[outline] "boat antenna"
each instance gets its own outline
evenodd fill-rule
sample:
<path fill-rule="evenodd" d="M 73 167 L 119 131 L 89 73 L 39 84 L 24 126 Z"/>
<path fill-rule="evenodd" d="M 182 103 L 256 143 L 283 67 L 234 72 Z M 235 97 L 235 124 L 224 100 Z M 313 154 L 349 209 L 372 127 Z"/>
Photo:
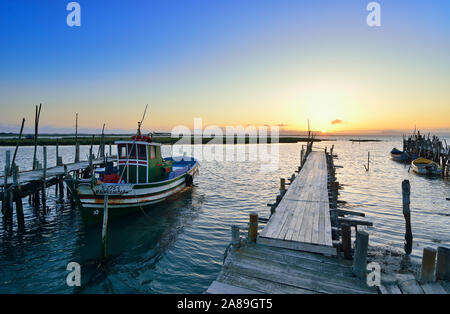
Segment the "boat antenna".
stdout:
<path fill-rule="evenodd" d="M 145 118 L 146 113 L 148 105 L 149 104 L 147 104 L 144 111 L 142 119 L 139 123 L 138 121 L 138 125 L 137 136 L 141 136 L 141 127 L 143 122 Z"/>

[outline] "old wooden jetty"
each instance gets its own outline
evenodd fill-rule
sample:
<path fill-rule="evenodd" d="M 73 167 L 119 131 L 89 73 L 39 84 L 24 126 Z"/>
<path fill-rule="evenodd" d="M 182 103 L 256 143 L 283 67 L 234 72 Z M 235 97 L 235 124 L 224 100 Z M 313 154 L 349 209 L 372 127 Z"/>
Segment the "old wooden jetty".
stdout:
<path fill-rule="evenodd" d="M 362 225 L 371 226 L 362 213 L 336 209 L 339 184 L 336 180 L 333 150 L 312 151 L 312 141 L 301 153 L 298 175 L 293 174 L 288 183 L 281 179 L 279 195 L 275 204 L 267 204 L 272 207 L 270 219 L 260 219 L 256 213 L 251 213 L 247 238 L 241 238 L 240 231 L 246 227 L 232 226 L 232 241 L 225 253 L 224 264 L 216 280 L 209 287 L 205 293 L 218 294 L 248 294 L 271 293 L 279 294 L 292 293 L 298 294 L 325 293 L 369 294 L 380 293 L 450 293 L 448 282 L 441 284 L 434 282 L 435 269 L 441 269 L 442 275 L 435 274 L 442 280 L 450 275 L 450 270 L 442 271 L 449 267 L 449 250 L 441 248 L 442 253 L 436 267 L 434 258 L 423 265 L 423 278 L 417 280 L 409 275 L 401 275 L 378 282 L 369 282 L 367 278 L 367 256 L 369 237 L 368 233 L 357 228 Z M 258 222 L 266 223 L 265 227 L 258 233 Z M 355 231 L 355 244 L 352 248 L 352 226 Z M 286 183 L 290 188 L 285 188 Z"/>
<path fill-rule="evenodd" d="M 35 170 L 22 171 L 15 165 L 10 163 L 10 152 L 6 150 L 6 165 L 4 170 L 4 174 L 0 177 L 0 187 L 2 191 L 0 194 L 0 201 L 2 201 L 2 212 L 7 221 L 12 221 L 13 211 L 15 205 L 17 220 L 19 227 L 24 225 L 22 198 L 29 196 L 29 201 L 34 207 L 41 205 L 46 210 L 47 189 L 52 186 L 55 186 L 55 194 L 59 195 L 59 199 L 64 199 L 64 178 L 70 174 L 79 177 L 90 177 L 96 167 L 103 167 L 107 161 L 114 161 L 115 156 L 106 157 L 104 151 L 104 145 L 100 150 L 99 154 L 100 158 L 95 158 L 90 147 L 90 155 L 88 161 L 79 161 L 79 149 L 77 145 L 74 163 L 62 164 L 62 157 L 58 155 L 58 149 L 57 152 L 56 165 L 52 167 L 48 167 L 47 162 L 47 149 L 43 146 L 44 158 L 42 164 L 36 160 Z M 66 193 L 70 200 L 73 201 L 68 188 Z"/>
<path fill-rule="evenodd" d="M 445 139 L 441 139 L 437 136 L 428 134 L 427 136 L 421 134 L 420 134 L 419 130 L 412 135 L 407 137 L 403 136 L 403 151 L 408 151 L 411 155 L 426 158 L 435 162 L 439 164 L 442 168 L 442 177 L 449 177 L 450 173 L 450 146 L 447 144 Z"/>

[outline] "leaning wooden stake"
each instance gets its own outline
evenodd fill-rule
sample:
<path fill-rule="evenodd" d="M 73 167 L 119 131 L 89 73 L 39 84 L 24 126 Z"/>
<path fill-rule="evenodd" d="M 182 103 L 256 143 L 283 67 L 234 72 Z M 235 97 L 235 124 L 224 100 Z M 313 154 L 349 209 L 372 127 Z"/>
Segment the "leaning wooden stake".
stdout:
<path fill-rule="evenodd" d="M 413 237 L 411 228 L 410 205 L 410 185 L 409 180 L 404 180 L 402 183 L 403 208 L 403 213 L 405 220 L 405 242 L 404 249 L 406 254 L 410 254 L 412 251 L 412 247 Z"/>
<path fill-rule="evenodd" d="M 435 276 L 434 271 L 435 273 L 436 251 L 434 248 L 426 247 L 423 251 L 423 255 L 421 269 L 421 274 L 420 279 L 421 283 L 428 283 L 434 281 Z"/>
<path fill-rule="evenodd" d="M 354 275 L 360 278 L 362 278 L 365 276 L 367 264 L 367 255 L 369 238 L 369 234 L 364 231 L 358 230 L 356 233 L 356 241 L 354 261 L 352 270 Z"/>
<path fill-rule="evenodd" d="M 107 237 L 108 217 L 108 195 L 104 195 L 104 208 L 103 217 L 102 236 L 102 257 L 103 261 L 107 257 L 106 250 Z"/>
<path fill-rule="evenodd" d="M 250 243 L 255 243 L 257 238 L 258 230 L 258 214 L 256 213 L 250 213 L 249 231 L 249 235 L 248 238 Z"/>
<path fill-rule="evenodd" d="M 368 152 L 368 155 L 367 165 L 368 166 L 364 165 L 366 171 L 369 171 L 370 167 L 370 152 Z"/>

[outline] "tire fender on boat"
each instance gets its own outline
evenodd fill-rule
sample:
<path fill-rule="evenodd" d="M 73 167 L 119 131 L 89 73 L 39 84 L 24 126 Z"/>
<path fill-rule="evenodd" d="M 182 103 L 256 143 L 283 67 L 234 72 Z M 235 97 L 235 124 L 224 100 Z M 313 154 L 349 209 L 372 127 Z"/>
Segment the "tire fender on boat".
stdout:
<path fill-rule="evenodd" d="M 185 178 L 185 182 L 186 186 L 190 186 L 189 187 L 193 185 L 193 179 L 192 175 L 188 174 L 187 174 Z"/>

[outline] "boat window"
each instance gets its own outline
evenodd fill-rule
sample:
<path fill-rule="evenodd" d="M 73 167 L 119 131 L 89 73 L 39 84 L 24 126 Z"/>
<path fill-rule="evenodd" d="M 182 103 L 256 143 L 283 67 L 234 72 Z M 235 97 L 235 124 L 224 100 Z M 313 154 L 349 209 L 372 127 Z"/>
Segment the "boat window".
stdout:
<path fill-rule="evenodd" d="M 122 144 L 119 144 L 118 147 L 119 155 L 119 159 L 126 159 L 127 157 L 126 145 Z"/>
<path fill-rule="evenodd" d="M 156 151 L 155 146 L 150 146 L 150 159 L 155 159 L 156 157 Z"/>
<path fill-rule="evenodd" d="M 136 159 L 136 146 L 138 145 L 134 144 L 128 144 L 128 147 L 129 159 Z"/>
<path fill-rule="evenodd" d="M 146 160 L 146 145 L 138 145 L 138 154 L 139 160 Z"/>

